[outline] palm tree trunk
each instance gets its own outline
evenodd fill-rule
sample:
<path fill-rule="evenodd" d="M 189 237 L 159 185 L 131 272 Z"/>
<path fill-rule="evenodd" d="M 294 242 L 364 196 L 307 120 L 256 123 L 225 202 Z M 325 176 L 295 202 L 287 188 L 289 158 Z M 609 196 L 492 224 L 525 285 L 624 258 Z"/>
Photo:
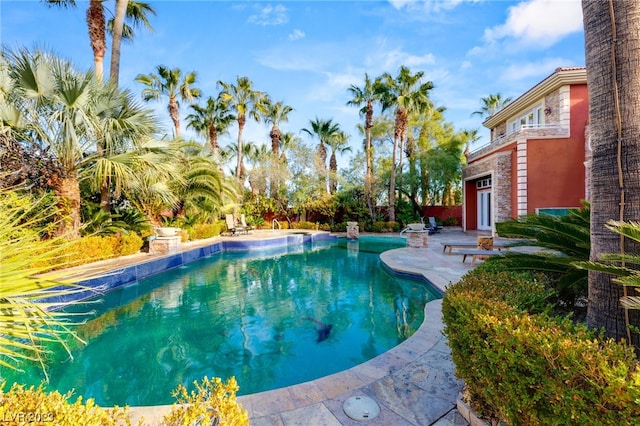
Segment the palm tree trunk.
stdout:
<path fill-rule="evenodd" d="M 57 200 L 58 216 L 58 227 L 56 232 L 57 236 L 63 236 L 70 239 L 78 238 L 81 223 L 80 212 L 80 190 L 79 183 L 77 176 L 65 177 L 53 176 L 50 182 Z"/>
<path fill-rule="evenodd" d="M 104 56 L 106 51 L 105 20 L 102 0 L 90 0 L 90 5 L 86 12 L 86 16 L 90 40 L 94 56 L 94 67 L 96 79 L 99 81 L 103 81 L 103 68 Z"/>
<path fill-rule="evenodd" d="M 640 31 L 640 3 L 631 0 L 627 1 L 619 0 L 608 2 L 600 0 L 584 0 L 583 5 L 585 36 L 587 77 L 590 103 L 590 136 L 592 151 L 591 182 L 591 259 L 596 260 L 604 253 L 638 251 L 637 245 L 624 240 L 603 226 L 609 220 L 637 220 L 640 215 L 640 121 L 640 40 L 637 36 Z M 615 338 L 628 337 L 626 314 L 619 301 L 625 290 L 619 285 L 611 282 L 611 277 L 602 273 L 589 272 L 589 299 L 587 323 L 590 327 L 604 327 L 606 335 Z M 630 311 L 628 321 L 637 327 L 640 323 L 638 311 Z M 638 347 L 639 340 L 637 334 L 631 336 L 634 344 Z"/>
<path fill-rule="evenodd" d="M 174 125 L 175 131 L 175 135 L 176 139 L 180 139 L 180 129 L 179 112 L 179 108 L 175 96 L 171 96 L 169 100 L 168 108 L 171 119 Z"/>
<path fill-rule="evenodd" d="M 110 81 L 114 86 L 118 87 L 119 81 L 119 71 L 121 51 L 121 44 L 124 21 L 129 0 L 116 0 L 116 12 L 114 22 L 111 57 L 110 72 Z"/>
<path fill-rule="evenodd" d="M 330 194 L 335 194 L 337 190 L 337 163 L 336 154 L 333 150 L 330 160 L 329 187 L 330 185 Z"/>
<path fill-rule="evenodd" d="M 245 116 L 242 115 L 237 118 L 238 124 L 238 133 L 237 147 L 238 149 L 237 156 L 236 177 L 241 185 L 243 181 L 243 172 L 244 166 L 243 168 L 242 147 L 242 136 L 243 130 L 246 120 Z"/>
<path fill-rule="evenodd" d="M 366 165 L 365 184 L 365 199 L 370 212 L 371 219 L 374 220 L 374 209 L 372 197 L 372 156 L 371 137 L 371 133 L 373 114 L 373 104 L 370 99 L 367 104 L 365 123 L 365 135 L 366 139 L 365 148 Z"/>

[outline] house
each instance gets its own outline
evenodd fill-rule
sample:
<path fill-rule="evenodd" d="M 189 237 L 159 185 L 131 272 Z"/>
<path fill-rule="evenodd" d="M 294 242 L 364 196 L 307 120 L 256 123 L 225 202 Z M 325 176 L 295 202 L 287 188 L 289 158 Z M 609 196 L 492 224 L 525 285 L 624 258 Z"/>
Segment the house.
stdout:
<path fill-rule="evenodd" d="M 484 121 L 483 125 L 490 129 L 490 143 L 476 149 L 467 155 L 467 164 L 463 169 L 463 230 L 495 231 L 495 223 L 504 221 L 531 213 L 561 213 L 568 208 L 580 207 L 582 199 L 588 199 L 587 169 L 590 163 L 590 152 L 587 135 L 589 107 L 586 72 L 585 67 L 557 68 L 550 76 L 549 76 Z"/>

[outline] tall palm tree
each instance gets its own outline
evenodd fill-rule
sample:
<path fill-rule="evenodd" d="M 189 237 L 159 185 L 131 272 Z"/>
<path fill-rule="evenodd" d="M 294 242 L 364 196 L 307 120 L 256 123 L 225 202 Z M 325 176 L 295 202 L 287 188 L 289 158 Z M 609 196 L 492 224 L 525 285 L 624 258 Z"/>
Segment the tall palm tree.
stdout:
<path fill-rule="evenodd" d="M 420 108 L 430 102 L 428 92 L 434 87 L 431 81 L 421 83 L 425 72 L 419 71 L 413 75 L 408 67 L 401 66 L 397 77 L 392 77 L 389 73 L 385 73 L 375 81 L 376 91 L 381 97 L 383 111 L 392 108 L 394 112 L 395 118 L 394 141 L 389 189 L 389 204 L 388 217 L 390 221 L 395 221 L 395 206 L 396 174 L 398 150 L 402 148 L 400 145 L 405 138 L 409 112 Z"/>
<path fill-rule="evenodd" d="M 347 89 L 352 98 L 346 103 L 350 106 L 361 107 L 359 111 L 361 116 L 365 116 L 365 122 L 364 126 L 365 134 L 365 155 L 366 161 L 365 184 L 365 198 L 369 207 L 372 217 L 373 217 L 373 204 L 371 195 L 372 175 L 372 161 L 371 130 L 373 119 L 373 107 L 374 103 L 380 100 L 380 95 L 375 89 L 374 81 L 371 80 L 366 72 L 365 77 L 364 85 L 360 87 L 352 85 Z"/>
<path fill-rule="evenodd" d="M 337 183 L 338 171 L 336 153 L 342 154 L 346 152 L 350 152 L 352 148 L 348 145 L 349 135 L 342 131 L 338 131 L 327 139 L 327 144 L 331 150 L 329 173 L 329 186 L 331 194 L 335 194 L 337 190 Z"/>
<path fill-rule="evenodd" d="M 192 128 L 207 137 L 207 143 L 210 148 L 214 158 L 218 157 L 219 146 L 218 141 L 219 136 L 227 133 L 230 125 L 235 118 L 231 113 L 228 104 L 219 97 L 215 98 L 209 97 L 204 106 L 194 104 L 190 106 L 193 112 L 186 117 L 188 123 L 186 128 Z"/>
<path fill-rule="evenodd" d="M 271 147 L 273 155 L 277 158 L 279 156 L 280 140 L 282 136 L 282 133 L 279 128 L 279 124 L 288 121 L 288 116 L 293 110 L 293 108 L 285 104 L 281 101 L 274 103 L 268 100 L 265 106 L 266 111 L 264 117 L 266 123 L 272 125 L 269 135 L 272 143 Z"/>
<path fill-rule="evenodd" d="M 112 36 L 112 45 L 110 67 L 110 82 L 117 87 L 119 83 L 119 73 L 121 53 L 121 46 L 122 40 L 132 40 L 134 36 L 133 27 L 138 27 L 145 26 L 149 31 L 153 29 L 148 19 L 149 14 L 156 15 L 155 11 L 148 3 L 129 0 L 116 0 L 116 10 L 115 17 L 107 22 L 107 30 Z M 131 24 L 130 26 L 127 21 Z"/>
<path fill-rule="evenodd" d="M 168 96 L 168 109 L 170 117 L 174 125 L 176 138 L 180 138 L 180 118 L 178 98 L 189 103 L 193 103 L 193 101 L 201 96 L 201 90 L 193 86 L 196 83 L 197 75 L 195 71 L 182 75 L 182 71 L 178 68 L 170 69 L 162 65 L 156 67 L 157 73 L 151 73 L 147 75 L 140 74 L 134 80 L 146 86 L 142 92 L 142 96 L 145 101 L 158 100 L 163 96 Z"/>
<path fill-rule="evenodd" d="M 640 103 L 640 40 L 637 36 L 640 31 L 640 3 L 633 1 L 614 1 L 582 0 L 585 36 L 587 79 L 590 103 L 589 108 L 590 137 L 592 152 L 591 177 L 591 260 L 598 260 L 603 253 L 639 252 L 638 244 L 606 230 L 605 224 L 610 220 L 625 221 L 637 221 L 640 215 L 640 118 L 637 113 Z M 625 288 L 611 282 L 611 276 L 593 271 L 589 273 L 589 299 L 587 323 L 591 327 L 604 328 L 607 336 L 618 338 L 627 337 L 627 323 L 636 328 L 640 325 L 638 311 L 625 312 L 619 301 L 625 295 Z M 631 335 L 633 344 L 639 347 L 638 333 Z"/>
<path fill-rule="evenodd" d="M 129 0 L 116 0 L 116 13 L 115 24 L 109 23 L 105 20 L 104 0 L 90 0 L 86 15 L 89 36 L 94 58 L 94 70 L 97 81 L 103 81 L 104 58 L 107 46 L 105 33 L 108 25 L 112 28 L 113 39 L 110 77 L 117 86 L 117 76 L 119 72 L 120 47 L 121 37 L 131 38 L 131 27 L 124 26 L 125 17 L 130 17 L 134 24 L 144 23 L 149 28 L 146 12 L 156 14 L 148 4 Z M 76 7 L 76 0 L 44 0 L 49 6 Z M 113 67 L 116 60 L 117 66 Z"/>
<path fill-rule="evenodd" d="M 511 102 L 512 98 L 508 97 L 503 99 L 500 93 L 491 94 L 486 97 L 482 97 L 481 100 L 482 104 L 481 109 L 472 113 L 471 116 L 489 117 L 506 106 L 507 104 Z"/>
<path fill-rule="evenodd" d="M 319 141 L 317 149 L 317 153 L 319 160 L 319 169 L 318 171 L 319 179 L 323 182 L 321 186 L 328 192 L 330 191 L 327 187 L 327 173 L 326 166 L 327 154 L 325 144 L 327 144 L 330 139 L 340 131 L 338 123 L 333 123 L 333 119 L 320 119 L 316 117 L 314 120 L 310 120 L 311 129 L 303 128 L 302 131 L 313 137 L 317 137 Z"/>
<path fill-rule="evenodd" d="M 222 89 L 220 95 L 223 101 L 227 102 L 231 108 L 235 110 L 236 114 L 236 120 L 238 124 L 237 153 L 236 176 L 241 186 L 243 181 L 242 164 L 243 151 L 242 146 L 242 133 L 248 117 L 259 123 L 261 115 L 265 113 L 265 107 L 268 96 L 263 92 L 257 91 L 253 89 L 253 83 L 248 77 L 244 76 L 236 78 L 236 84 L 229 84 L 218 80 L 218 84 Z"/>

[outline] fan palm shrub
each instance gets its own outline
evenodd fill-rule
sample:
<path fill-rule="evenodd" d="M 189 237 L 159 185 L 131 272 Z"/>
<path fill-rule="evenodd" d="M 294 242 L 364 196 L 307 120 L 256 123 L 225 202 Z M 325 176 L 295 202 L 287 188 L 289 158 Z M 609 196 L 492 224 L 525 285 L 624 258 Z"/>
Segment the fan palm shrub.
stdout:
<path fill-rule="evenodd" d="M 0 366 L 19 370 L 21 362 L 35 362 L 41 365 L 46 377 L 45 357 L 48 345 L 57 343 L 69 352 L 68 339 L 79 339 L 71 327 L 67 315 L 56 311 L 62 304 L 59 300 L 86 289 L 62 278 L 61 273 L 42 275 L 56 259 L 60 259 L 67 243 L 56 238 L 43 240 L 37 225 L 44 222 L 56 213 L 41 209 L 42 199 L 33 201 L 31 207 L 17 206 L 9 202 L 13 197 L 7 189 L 0 189 L 0 196 L 0 236 L 0 326 Z"/>
<path fill-rule="evenodd" d="M 544 250 L 529 253 L 515 252 L 509 252 L 501 259 L 495 259 L 501 262 L 510 270 L 525 270 L 542 272 L 550 278 L 550 282 L 556 293 L 556 303 L 559 308 L 574 309 L 578 302 L 586 301 L 587 293 L 587 271 L 575 266 L 575 262 L 588 261 L 590 252 L 590 210 L 588 202 L 583 202 L 583 208 L 569 210 L 569 214 L 565 216 L 538 215 L 530 214 L 511 221 L 496 223 L 496 229 L 501 236 L 524 238 L 525 242 L 515 243 L 514 245 L 531 245 L 539 247 Z"/>

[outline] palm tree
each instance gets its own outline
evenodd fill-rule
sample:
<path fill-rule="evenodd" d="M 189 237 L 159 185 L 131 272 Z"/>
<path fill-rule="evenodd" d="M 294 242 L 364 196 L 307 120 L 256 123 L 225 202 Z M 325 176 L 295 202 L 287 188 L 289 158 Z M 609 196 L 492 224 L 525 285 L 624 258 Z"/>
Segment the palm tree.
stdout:
<path fill-rule="evenodd" d="M 157 124 L 156 117 L 148 110 L 143 109 L 134 99 L 133 95 L 128 91 L 120 91 L 114 86 L 103 86 L 97 93 L 95 103 L 95 111 L 96 139 L 97 149 L 95 162 L 88 166 L 83 173 L 83 177 L 88 178 L 94 189 L 100 192 L 100 206 L 108 214 L 111 210 L 111 202 L 112 194 L 119 198 L 123 186 L 132 180 L 133 171 L 131 167 L 133 161 L 149 161 L 148 165 L 152 169 L 156 168 L 153 159 L 148 159 L 148 142 L 157 130 Z M 140 149 L 144 143 L 147 148 L 143 153 Z"/>
<path fill-rule="evenodd" d="M 331 148 L 329 180 L 330 193 L 335 194 L 337 190 L 337 181 L 338 173 L 336 153 L 338 152 L 341 154 L 352 151 L 350 146 L 348 146 L 349 136 L 345 132 L 339 131 L 331 136 L 327 141 L 327 145 Z"/>
<path fill-rule="evenodd" d="M 280 141 L 282 134 L 278 126 L 281 123 L 288 122 L 288 115 L 293 111 L 292 107 L 286 105 L 281 101 L 274 103 L 267 101 L 265 106 L 266 110 L 264 117 L 267 124 L 273 124 L 269 134 L 272 144 L 272 152 L 276 159 L 279 155 Z"/>
<path fill-rule="evenodd" d="M 365 72 L 365 77 L 364 86 L 360 87 L 352 85 L 347 89 L 352 98 L 346 104 L 350 106 L 361 107 L 359 111 L 361 116 L 364 115 L 365 119 L 365 123 L 364 128 L 365 132 L 365 154 L 366 162 L 365 185 L 365 198 L 373 219 L 373 204 L 371 195 L 372 175 L 372 161 L 371 130 L 373 119 L 373 104 L 381 99 L 378 92 L 375 89 L 374 80 L 373 82 Z"/>
<path fill-rule="evenodd" d="M 114 88 L 97 83 L 91 72 L 77 72 L 69 62 L 43 52 L 20 51 L 15 53 L 7 52 L 0 59 L 8 74 L 2 81 L 5 87 L 0 88 L 0 98 L 5 107 L 0 110 L 0 120 L 13 138 L 21 144 L 35 147 L 46 154 L 51 159 L 53 171 L 49 172 L 48 184 L 57 197 L 60 216 L 58 234 L 74 238 L 79 235 L 80 223 L 80 179 L 88 179 L 96 189 L 108 193 L 112 189 L 119 193 L 124 182 L 128 182 L 134 173 L 126 166 L 131 161 L 132 151 L 152 133 L 156 127 L 154 118 L 148 110 L 144 110 L 133 102 L 131 94 L 119 92 Z M 154 169 L 153 160 L 139 155 L 137 162 L 143 162 L 150 171 Z"/>
<path fill-rule="evenodd" d="M 279 153 L 282 134 L 279 128 L 280 123 L 288 121 L 288 115 L 293 111 L 292 107 L 286 105 L 281 101 L 274 103 L 269 101 L 266 106 L 265 121 L 268 124 L 272 124 L 272 127 L 270 131 L 272 158 L 273 158 L 274 166 L 279 166 Z M 276 198 L 281 184 L 279 180 L 280 174 L 276 173 L 272 176 L 275 178 L 271 183 L 270 189 L 272 198 Z"/>
<path fill-rule="evenodd" d="M 202 95 L 199 88 L 193 87 L 197 79 L 197 75 L 195 71 L 190 72 L 182 76 L 182 72 L 179 68 L 170 69 L 162 65 L 156 66 L 157 74 L 153 73 L 146 75 L 141 74 L 136 77 L 135 81 L 139 82 L 147 87 L 142 91 L 142 96 L 145 101 L 158 100 L 163 96 L 168 96 L 168 109 L 170 117 L 174 125 L 176 138 L 180 138 L 180 118 L 178 97 L 182 100 L 191 103 Z"/>
<path fill-rule="evenodd" d="M 637 136 L 640 132 L 640 118 L 636 112 L 640 106 L 638 95 L 640 91 L 640 41 L 637 36 L 640 31 L 640 3 L 632 1 L 619 1 L 603 2 L 596 0 L 584 0 L 582 4 L 585 34 L 587 81 L 590 103 L 589 119 L 592 154 L 591 175 L 591 260 L 596 261 L 605 253 L 638 252 L 638 244 L 608 231 L 604 225 L 611 220 L 627 222 L 637 220 L 640 214 L 640 140 Z M 627 337 L 627 324 L 637 328 L 640 324 L 639 311 L 625 312 L 619 301 L 625 295 L 626 288 L 613 283 L 608 275 L 592 271 L 589 275 L 589 299 L 587 323 L 590 327 L 604 328 L 607 336 L 615 338 Z M 633 333 L 633 343 L 638 347 L 640 342 L 637 333 Z"/>
<path fill-rule="evenodd" d="M 320 140 L 317 149 L 317 153 L 319 161 L 319 169 L 318 171 L 319 179 L 323 182 L 321 186 L 328 192 L 326 180 L 327 176 L 326 166 L 327 154 L 325 144 L 340 131 L 338 123 L 333 123 L 332 119 L 324 120 L 316 117 L 314 120 L 310 120 L 311 129 L 303 128 L 302 131 L 313 137 L 315 136 Z"/>
<path fill-rule="evenodd" d="M 96 90 L 96 82 L 91 72 L 81 73 L 72 68 L 71 63 L 41 52 L 32 53 L 24 50 L 15 53 L 7 51 L 2 58 L 3 66 L 7 67 L 9 79 L 4 79 L 1 84 L 5 85 L 0 91 L 4 107 L 0 111 L 0 119 L 18 142 L 28 145 L 44 146 L 46 151 L 51 151 L 51 155 L 57 165 L 55 173 L 50 176 L 49 183 L 59 201 L 60 214 L 66 220 L 60 220 L 58 233 L 77 238 L 80 225 L 80 193 L 78 172 L 81 166 L 86 160 L 86 155 L 91 149 L 95 150 L 94 125 L 92 113 Z"/>
<path fill-rule="evenodd" d="M 220 95 L 223 101 L 227 102 L 231 108 L 235 110 L 238 127 L 236 176 L 240 184 L 242 184 L 243 178 L 242 167 L 242 156 L 243 152 L 242 145 L 242 133 L 248 117 L 259 123 L 260 117 L 265 111 L 265 106 L 268 98 L 266 94 L 262 92 L 254 90 L 252 81 L 247 77 L 237 77 L 236 84 L 229 84 L 218 80 L 218 84 L 222 89 Z"/>
<path fill-rule="evenodd" d="M 111 63 L 110 78 L 117 87 L 118 81 L 121 37 L 131 38 L 131 28 L 124 25 L 125 17 L 130 17 L 135 25 L 143 23 L 150 29 L 146 16 L 147 12 L 156 14 L 148 4 L 129 0 L 116 0 L 116 17 L 114 23 L 105 21 L 104 0 L 90 0 L 86 15 L 89 36 L 94 58 L 94 70 L 97 81 L 103 81 L 103 64 L 107 46 L 105 33 L 108 25 L 112 27 L 113 41 Z M 76 7 L 76 0 L 44 0 L 48 5 L 62 7 Z"/>
<path fill-rule="evenodd" d="M 209 97 L 206 102 L 205 106 L 194 104 L 189 107 L 194 111 L 185 118 L 188 120 L 187 128 L 192 128 L 207 137 L 207 142 L 210 148 L 214 158 L 218 157 L 219 146 L 218 141 L 219 136 L 227 133 L 231 122 L 236 118 L 230 113 L 229 106 L 220 97 L 216 98 Z"/>
<path fill-rule="evenodd" d="M 389 206 L 388 217 L 390 221 L 395 221 L 396 161 L 400 145 L 405 138 L 409 112 L 429 103 L 428 91 L 434 88 L 432 81 L 421 83 L 424 73 L 420 71 L 412 75 L 409 67 L 401 66 L 398 75 L 395 79 L 388 73 L 384 74 L 375 81 L 376 91 L 381 96 L 383 112 L 390 108 L 394 109 L 395 118 L 394 141 L 389 189 Z"/>
<path fill-rule="evenodd" d="M 155 11 L 148 3 L 129 0 L 116 0 L 116 10 L 115 17 L 107 22 L 107 30 L 112 36 L 112 44 L 110 68 L 110 82 L 117 87 L 119 83 L 119 74 L 121 51 L 121 44 L 122 40 L 132 40 L 134 36 L 133 27 L 127 24 L 128 20 L 135 27 L 144 26 L 149 30 L 153 30 L 147 16 L 151 14 L 155 15 Z"/>
<path fill-rule="evenodd" d="M 496 112 L 500 110 L 504 107 L 511 102 L 512 98 L 510 97 L 503 99 L 500 93 L 491 94 L 486 97 L 481 98 L 482 105 L 481 109 L 472 113 L 471 116 L 490 117 Z"/>

